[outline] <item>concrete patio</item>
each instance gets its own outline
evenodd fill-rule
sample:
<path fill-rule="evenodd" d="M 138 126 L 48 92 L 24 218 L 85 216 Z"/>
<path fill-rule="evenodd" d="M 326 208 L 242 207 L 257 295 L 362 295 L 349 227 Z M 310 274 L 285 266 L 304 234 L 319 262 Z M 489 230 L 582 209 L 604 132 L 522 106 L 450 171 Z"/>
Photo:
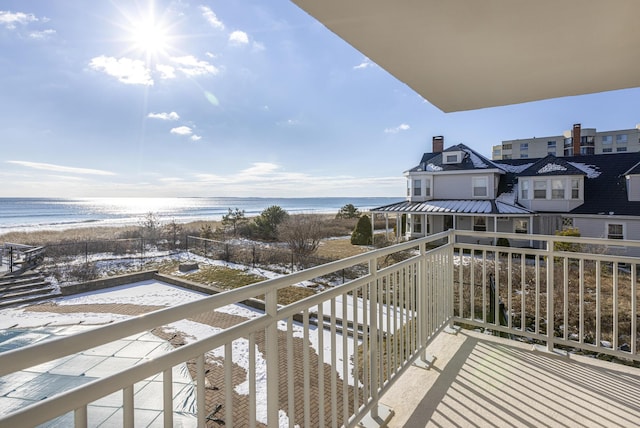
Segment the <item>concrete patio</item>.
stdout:
<path fill-rule="evenodd" d="M 395 414 L 389 423 L 389 427 L 449 427 L 453 426 L 504 427 L 579 427 L 623 427 L 636 426 L 640 420 L 640 369 L 577 355 L 552 354 L 542 350 L 534 349 L 533 345 L 495 337 L 468 330 L 460 330 L 457 335 L 441 333 L 428 348 L 428 352 L 436 358 L 433 369 L 425 370 L 414 366 L 409 369 L 379 401 L 395 410 Z"/>

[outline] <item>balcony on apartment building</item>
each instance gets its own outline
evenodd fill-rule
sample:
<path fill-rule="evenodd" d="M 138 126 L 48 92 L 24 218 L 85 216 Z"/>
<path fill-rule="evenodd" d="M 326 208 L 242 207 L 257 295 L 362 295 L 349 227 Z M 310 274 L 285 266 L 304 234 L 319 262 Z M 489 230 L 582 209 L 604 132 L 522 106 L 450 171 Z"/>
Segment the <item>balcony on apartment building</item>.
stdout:
<path fill-rule="evenodd" d="M 409 426 L 630 426 L 640 421 L 640 375 L 638 347 L 638 258 L 625 256 L 626 249 L 640 246 L 640 242 L 534 235 L 525 237 L 535 244 L 521 249 L 514 245 L 523 235 L 450 230 L 172 307 L 69 336 L 0 354 L 0 386 L 31 368 L 119 340 L 253 299 L 264 302 L 262 311 L 255 316 L 134 365 L 0 415 L 0 426 L 31 426 L 63 420 L 78 427 L 94 426 L 107 396 L 120 407 L 118 424 L 127 427 L 142 426 L 140 383 L 153 379 L 162 411 L 158 425 L 228 426 Z M 326 291 L 291 304 L 278 306 L 278 295 L 284 288 L 309 281 L 324 284 Z M 178 372 L 190 373 L 189 393 L 175 391 L 175 379 Z M 501 246 L 476 244 L 487 241 L 491 237 Z"/>

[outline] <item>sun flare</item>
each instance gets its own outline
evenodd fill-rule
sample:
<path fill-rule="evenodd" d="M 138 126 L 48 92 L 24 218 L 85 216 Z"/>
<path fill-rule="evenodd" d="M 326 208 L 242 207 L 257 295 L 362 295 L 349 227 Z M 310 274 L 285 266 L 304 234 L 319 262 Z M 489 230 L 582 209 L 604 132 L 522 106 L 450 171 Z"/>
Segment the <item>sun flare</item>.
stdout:
<path fill-rule="evenodd" d="M 166 52 L 169 47 L 169 41 L 170 39 L 168 29 L 157 23 L 152 21 L 143 21 L 135 25 L 131 32 L 132 47 L 134 50 L 143 52 L 149 56 L 155 56 Z"/>

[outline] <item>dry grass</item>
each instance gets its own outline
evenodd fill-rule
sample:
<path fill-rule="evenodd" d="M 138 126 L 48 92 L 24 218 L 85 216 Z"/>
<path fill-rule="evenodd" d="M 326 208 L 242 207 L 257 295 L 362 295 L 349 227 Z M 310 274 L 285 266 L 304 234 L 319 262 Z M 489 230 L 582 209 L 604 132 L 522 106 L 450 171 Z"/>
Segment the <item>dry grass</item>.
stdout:
<path fill-rule="evenodd" d="M 345 258 L 364 253 L 371 250 L 372 247 L 352 245 L 348 236 L 344 238 L 338 238 L 323 240 L 320 244 L 316 255 L 323 258 L 335 260 Z"/>
<path fill-rule="evenodd" d="M 630 343 L 631 336 L 638 333 L 631 331 L 631 319 L 632 277 L 620 269 L 615 276 L 611 264 L 601 263 L 599 276 L 594 262 L 585 263 L 582 279 L 577 261 L 570 260 L 565 266 L 562 260 L 556 260 L 553 265 L 554 335 L 594 344 L 599 327 L 602 340 L 613 341 L 614 326 L 616 324 L 619 344 Z M 499 258 L 497 277 L 498 294 L 509 310 L 514 327 L 527 329 L 534 332 L 546 333 L 548 316 L 547 309 L 547 270 L 543 260 L 539 261 L 539 274 L 536 278 L 534 261 L 530 260 L 523 267 L 521 258 L 513 258 L 510 270 L 505 256 Z M 462 298 L 464 302 L 463 317 L 483 318 L 483 310 L 489 319 L 490 292 L 489 287 L 489 274 L 496 274 L 494 261 L 490 259 L 483 263 L 481 259 L 475 258 L 472 266 L 467 265 L 462 268 L 463 276 Z M 457 313 L 459 298 L 459 266 L 455 271 L 456 291 L 455 309 Z M 599 285 L 600 324 L 597 326 L 596 311 L 598 279 Z M 472 288 L 474 293 L 473 308 L 471 304 L 471 292 Z M 640 299 L 640 286 L 635 297 Z M 509 281 L 511 281 L 511 294 L 509 295 Z M 538 306 L 536 309 L 536 295 L 538 295 Z M 617 289 L 614 279 L 617 275 Z M 473 281 L 470 275 L 473 270 Z M 580 300 L 581 291 L 584 297 Z M 614 313 L 614 306 L 618 309 Z"/>

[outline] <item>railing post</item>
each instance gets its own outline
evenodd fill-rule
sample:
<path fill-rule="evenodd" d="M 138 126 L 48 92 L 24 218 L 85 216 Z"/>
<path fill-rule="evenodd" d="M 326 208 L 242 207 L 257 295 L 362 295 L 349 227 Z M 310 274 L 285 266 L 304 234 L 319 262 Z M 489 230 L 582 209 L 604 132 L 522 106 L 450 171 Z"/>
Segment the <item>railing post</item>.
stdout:
<path fill-rule="evenodd" d="M 423 362 L 427 362 L 426 347 L 426 327 L 427 319 L 426 312 L 427 302 L 425 301 L 426 291 L 425 287 L 427 286 L 426 279 L 427 274 L 426 257 L 426 243 L 422 243 L 419 248 L 420 256 L 417 290 L 417 305 L 418 315 L 416 318 L 418 323 L 417 327 L 418 341 L 419 339 L 420 358 Z"/>
<path fill-rule="evenodd" d="M 369 387 L 371 401 L 373 405 L 368 415 L 360 422 L 360 426 L 369 427 L 386 426 L 388 422 L 393 415 L 393 411 L 390 408 L 379 403 L 379 397 L 380 381 L 379 376 L 380 370 L 379 347 L 378 310 L 378 286 L 377 261 L 376 257 L 369 258 L 369 271 L 370 277 L 368 298 L 369 304 L 369 311 L 368 315 L 369 325 L 369 345 L 368 350 L 370 355 L 369 372 Z M 366 325 L 367 321 L 365 318 L 362 325 Z M 365 396 L 365 404 L 367 399 Z"/>
<path fill-rule="evenodd" d="M 273 289 L 265 294 L 265 312 L 271 318 L 271 322 L 266 328 L 265 334 L 266 342 L 267 387 L 267 422 L 269 427 L 275 427 L 279 426 L 279 368 L 278 345 L 277 312 L 277 289 Z M 320 334 L 323 334 L 320 328 Z"/>
<path fill-rule="evenodd" d="M 547 350 L 552 353 L 554 349 L 554 269 L 554 243 L 553 239 L 547 239 L 547 261 L 546 265 L 547 307 L 547 327 L 546 331 L 547 335 Z M 541 296 L 537 296 L 538 300 Z"/>
<path fill-rule="evenodd" d="M 371 398 L 375 405 L 372 409 L 370 414 L 374 420 L 379 417 L 378 410 L 378 386 L 379 382 L 378 373 L 378 344 L 377 305 L 377 259 L 374 257 L 369 260 L 369 271 L 371 276 L 371 280 L 369 284 L 369 325 L 370 329 L 369 334 L 370 370 L 370 382 Z"/>

